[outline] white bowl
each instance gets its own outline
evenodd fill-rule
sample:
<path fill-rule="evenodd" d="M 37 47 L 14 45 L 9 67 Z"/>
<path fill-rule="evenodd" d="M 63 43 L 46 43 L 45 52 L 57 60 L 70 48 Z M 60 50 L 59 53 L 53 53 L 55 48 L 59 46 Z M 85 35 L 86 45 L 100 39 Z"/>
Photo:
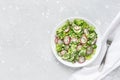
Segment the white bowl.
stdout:
<path fill-rule="evenodd" d="M 51 38 L 51 45 L 53 53 L 58 60 L 59 61 L 65 65 L 71 67 L 81 67 L 86 66 L 92 63 L 96 58 L 99 54 L 100 53 L 101 45 L 101 37 L 100 33 L 98 29 L 92 22 L 87 19 L 80 17 L 70 17 L 72 18 L 68 18 L 64 20 L 59 24 L 57 25 L 53 31 Z M 60 26 L 61 28 L 61 24 L 62 26 L 65 22 L 65 21 L 69 19 L 70 20 L 72 20 L 76 18 L 83 19 L 84 20 L 91 25 L 93 25 L 96 29 L 95 30 L 98 36 L 96 44 L 97 44 L 97 48 L 95 53 L 90 60 L 87 60 L 83 63 L 82 64 L 78 63 L 73 63 L 63 60 L 57 53 L 55 45 L 56 47 L 56 45 L 54 41 L 55 39 L 56 31 Z"/>

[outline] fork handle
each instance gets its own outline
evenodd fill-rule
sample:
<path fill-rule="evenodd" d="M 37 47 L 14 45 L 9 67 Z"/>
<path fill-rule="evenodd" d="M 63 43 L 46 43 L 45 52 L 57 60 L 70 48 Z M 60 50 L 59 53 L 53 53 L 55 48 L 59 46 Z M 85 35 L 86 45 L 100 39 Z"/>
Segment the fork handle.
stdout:
<path fill-rule="evenodd" d="M 108 44 L 107 49 L 105 53 L 105 57 L 104 55 L 103 59 L 100 64 L 99 69 L 98 67 L 99 72 L 101 72 L 104 66 L 106 60 L 106 56 L 108 52 L 108 51 L 110 44 L 109 46 Z"/>

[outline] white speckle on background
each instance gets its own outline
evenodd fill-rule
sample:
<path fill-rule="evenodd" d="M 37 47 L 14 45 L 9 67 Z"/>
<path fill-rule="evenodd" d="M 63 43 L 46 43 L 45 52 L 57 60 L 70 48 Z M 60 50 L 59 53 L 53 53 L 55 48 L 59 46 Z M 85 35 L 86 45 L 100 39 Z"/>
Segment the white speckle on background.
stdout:
<path fill-rule="evenodd" d="M 6 9 L 7 8 L 3 7 L 2 10 L 5 11 Z"/>
<path fill-rule="evenodd" d="M 56 1 L 57 4 L 61 3 L 59 2 L 61 1 Z"/>
<path fill-rule="evenodd" d="M 65 8 L 64 7 L 60 7 L 60 8 L 59 12 L 63 12 Z"/>
<path fill-rule="evenodd" d="M 44 12 L 41 13 L 43 17 L 45 14 Z"/>
<path fill-rule="evenodd" d="M 48 11 L 46 14 L 46 18 L 48 18 L 50 14 Z"/>
<path fill-rule="evenodd" d="M 5 62 L 5 60 L 1 60 L 1 63 L 4 64 Z"/>
<path fill-rule="evenodd" d="M 49 34 L 50 32 L 48 29 L 47 33 Z"/>
<path fill-rule="evenodd" d="M 15 7 L 17 11 L 18 10 L 21 9 L 17 6 Z"/>
<path fill-rule="evenodd" d="M 45 1 L 48 2 L 48 0 Z"/>
<path fill-rule="evenodd" d="M 47 18 L 48 18 L 48 15 L 44 16 Z"/>
<path fill-rule="evenodd" d="M 37 1 L 34 3 L 38 6 L 40 6 L 40 3 Z"/>
<path fill-rule="evenodd" d="M 108 9 L 109 7 L 109 5 L 105 5 L 105 8 Z"/>
<path fill-rule="evenodd" d="M 48 18 L 50 14 L 50 10 L 48 9 L 45 14 L 45 17 Z"/>

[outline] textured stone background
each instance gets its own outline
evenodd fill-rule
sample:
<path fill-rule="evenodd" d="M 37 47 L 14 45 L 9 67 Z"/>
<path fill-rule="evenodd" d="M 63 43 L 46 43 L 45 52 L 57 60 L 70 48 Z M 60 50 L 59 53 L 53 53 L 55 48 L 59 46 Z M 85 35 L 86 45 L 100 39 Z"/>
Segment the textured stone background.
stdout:
<path fill-rule="evenodd" d="M 102 34 L 103 34 L 105 30 L 120 9 L 120 0 L 0 0 L 0 80 L 67 80 L 72 73 L 76 71 L 75 69 L 72 69 L 64 66 L 57 61 L 53 55 L 51 51 L 50 43 L 50 39 L 51 33 L 53 29 L 59 22 L 65 18 L 77 16 L 85 17 L 89 19 L 95 23 L 99 28 Z M 108 75 L 104 80 L 120 80 L 120 67 L 113 72 Z"/>

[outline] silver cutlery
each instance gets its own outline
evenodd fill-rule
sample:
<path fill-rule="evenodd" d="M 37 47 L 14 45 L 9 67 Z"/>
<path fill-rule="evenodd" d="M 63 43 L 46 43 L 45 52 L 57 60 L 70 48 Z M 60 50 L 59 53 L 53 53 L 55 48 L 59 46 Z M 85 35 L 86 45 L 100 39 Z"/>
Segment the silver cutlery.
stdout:
<path fill-rule="evenodd" d="M 103 36 L 102 43 L 102 47 L 106 42 L 107 46 L 107 49 L 104 55 L 102 60 L 98 69 L 99 71 L 103 71 L 102 70 L 105 64 L 107 54 L 110 44 L 111 46 L 112 41 L 108 39 L 110 36 L 111 32 L 113 32 L 120 26 L 118 26 L 120 23 L 120 11 L 115 18 L 114 18 L 109 27 L 106 31 Z M 102 51 L 102 48 L 101 49 Z"/>
<path fill-rule="evenodd" d="M 107 49 L 103 58 L 98 69 L 99 71 L 103 71 L 102 70 L 105 64 L 106 58 L 108 51 L 109 48 L 112 42 L 111 40 L 108 40 L 106 41 L 107 45 Z"/>

